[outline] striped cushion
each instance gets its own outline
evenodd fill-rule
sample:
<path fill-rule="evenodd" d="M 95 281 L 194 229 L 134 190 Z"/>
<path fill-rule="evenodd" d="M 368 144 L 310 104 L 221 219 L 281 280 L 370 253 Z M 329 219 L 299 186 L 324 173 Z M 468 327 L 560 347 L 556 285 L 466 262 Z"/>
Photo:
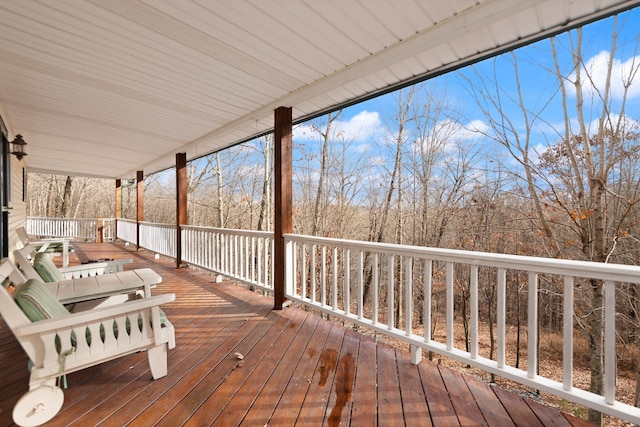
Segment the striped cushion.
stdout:
<path fill-rule="evenodd" d="M 64 276 L 60 272 L 51 259 L 50 256 L 44 253 L 37 253 L 34 258 L 33 262 L 33 266 L 36 271 L 44 282 L 56 282 L 60 281 L 65 280 Z"/>
<path fill-rule="evenodd" d="M 69 315 L 68 311 L 55 297 L 42 282 L 34 279 L 29 279 L 23 285 L 19 287 L 14 297 L 15 300 L 27 317 L 32 321 L 37 321 Z"/>
<path fill-rule="evenodd" d="M 64 244 L 61 242 L 51 242 L 53 243 L 49 243 L 47 247 L 43 252 L 48 253 L 59 253 L 63 252 L 64 248 Z M 74 249 L 72 244 L 68 244 L 68 251 L 73 251 Z M 38 245 L 33 247 L 36 249 L 39 252 L 43 245 Z"/>
<path fill-rule="evenodd" d="M 15 300 L 29 319 L 33 322 L 65 316 L 70 314 L 67 310 L 55 297 L 47 288 L 45 284 L 40 281 L 33 279 L 29 279 L 19 288 L 14 297 Z M 164 311 L 160 310 L 160 322 L 162 326 L 167 322 L 167 317 Z M 87 327 L 85 333 L 87 344 L 91 346 L 91 333 Z M 104 343 L 104 325 L 100 325 L 100 340 Z M 76 335 L 72 331 L 71 340 L 71 346 L 76 347 Z M 117 325 L 114 321 L 112 325 L 115 336 L 118 337 L 118 329 Z M 129 336 L 131 325 L 128 318 L 126 324 L 126 331 Z M 56 335 L 56 349 L 60 351 L 60 341 Z M 143 329 L 140 317 L 137 322 L 139 330 Z"/>

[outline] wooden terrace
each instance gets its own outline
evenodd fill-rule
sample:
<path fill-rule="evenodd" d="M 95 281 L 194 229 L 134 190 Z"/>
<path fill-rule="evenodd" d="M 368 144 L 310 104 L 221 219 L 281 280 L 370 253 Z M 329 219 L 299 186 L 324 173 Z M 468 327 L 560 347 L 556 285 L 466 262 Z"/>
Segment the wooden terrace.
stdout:
<path fill-rule="evenodd" d="M 273 311 L 273 298 L 263 296 L 229 282 L 215 283 L 211 276 L 190 268 L 176 269 L 173 261 L 154 259 L 153 254 L 117 243 L 80 244 L 80 252 L 92 259 L 130 257 L 135 261 L 126 268 L 151 267 L 163 276 L 163 283 L 153 290 L 153 294 L 176 293 L 176 302 L 163 307 L 176 329 L 177 347 L 169 352 L 169 374 L 153 382 L 145 354 L 138 353 L 69 375 L 63 408 L 47 426 L 121 425 L 150 426 L 206 425 L 235 426 L 345 425 L 362 426 L 431 425 L 435 426 L 474 425 L 503 426 L 579 426 L 588 424 L 581 420 L 426 360 L 416 365 L 411 365 L 409 353 L 363 335 L 304 310 L 292 307 L 279 311 Z M 4 323 L 0 321 L 0 360 L 4 369 L 0 391 L 0 426 L 12 426 L 11 412 L 15 403 L 28 389 L 27 357 Z"/>

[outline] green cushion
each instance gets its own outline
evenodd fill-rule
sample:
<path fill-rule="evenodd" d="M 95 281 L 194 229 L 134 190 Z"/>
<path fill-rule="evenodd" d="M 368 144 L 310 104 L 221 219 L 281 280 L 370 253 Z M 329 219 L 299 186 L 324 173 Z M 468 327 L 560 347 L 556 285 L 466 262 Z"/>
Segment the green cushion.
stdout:
<path fill-rule="evenodd" d="M 19 288 L 14 297 L 15 300 L 29 319 L 33 322 L 48 319 L 56 318 L 70 314 L 66 308 L 62 305 L 41 281 L 33 279 L 29 279 Z M 165 324 L 167 319 L 166 314 L 160 309 L 160 321 L 161 325 Z M 91 346 L 91 333 L 87 327 L 85 333 L 87 344 Z M 71 341 L 71 347 L 76 347 L 76 336 L 72 332 Z M 104 325 L 100 326 L 100 338 L 104 343 Z M 113 328 L 116 339 L 118 336 L 118 329 L 117 324 L 113 321 Z M 130 334 L 130 323 L 127 318 L 126 326 L 127 334 Z M 60 346 L 60 342 L 58 337 L 56 337 L 56 347 L 59 352 Z M 139 330 L 143 329 L 140 317 L 137 322 Z"/>
<path fill-rule="evenodd" d="M 53 242 L 48 244 L 47 248 L 42 252 L 47 253 L 62 253 L 64 249 L 64 244 L 61 242 Z M 40 252 L 40 249 L 45 245 L 33 245 L 32 243 L 32 245 L 36 251 Z M 68 247 L 68 251 L 73 251 L 74 249 L 73 245 L 69 243 Z"/>
<path fill-rule="evenodd" d="M 41 281 L 34 279 L 29 279 L 23 285 L 19 287 L 14 297 L 14 299 L 28 318 L 33 322 L 65 316 L 70 314 L 66 308 L 62 305 Z M 62 348 L 60 336 L 55 335 L 55 347 L 57 352 L 60 353 Z M 70 339 L 72 348 L 76 348 L 76 334 L 72 331 Z"/>
<path fill-rule="evenodd" d="M 56 282 L 60 281 L 65 280 L 64 276 L 60 272 L 51 259 L 50 256 L 44 253 L 37 253 L 34 258 L 33 262 L 33 266 L 36 271 L 44 282 Z"/>
<path fill-rule="evenodd" d="M 34 279 L 29 279 L 23 285 L 18 288 L 14 297 L 15 300 L 27 317 L 32 321 L 37 321 L 69 315 L 68 311 L 56 298 L 42 282 Z"/>

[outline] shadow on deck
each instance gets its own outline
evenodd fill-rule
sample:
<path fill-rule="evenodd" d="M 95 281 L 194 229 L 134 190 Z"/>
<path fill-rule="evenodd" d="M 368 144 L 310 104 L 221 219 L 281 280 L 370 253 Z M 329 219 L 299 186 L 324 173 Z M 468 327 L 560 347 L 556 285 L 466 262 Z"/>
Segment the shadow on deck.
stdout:
<path fill-rule="evenodd" d="M 145 354 L 138 353 L 69 375 L 63 408 L 47 426 L 122 425 L 159 426 L 204 425 L 289 426 L 293 425 L 414 426 L 486 425 L 491 426 L 580 426 L 588 423 L 426 360 L 415 366 L 410 363 L 409 354 L 297 308 L 272 311 L 273 300 L 227 282 L 215 283 L 211 276 L 189 268 L 177 269 L 171 261 L 153 259 L 153 255 L 118 243 L 77 245 L 89 259 L 133 257 L 134 262 L 125 268 L 151 267 L 163 276 L 163 282 L 152 293 L 176 293 L 176 302 L 163 307 L 176 329 L 177 347 L 169 352 L 169 374 L 160 380 L 152 381 Z M 3 371 L 0 390 L 0 426 L 11 426 L 11 411 L 18 398 L 27 391 L 28 377 L 26 356 L 4 324 L 0 319 L 0 361 Z"/>

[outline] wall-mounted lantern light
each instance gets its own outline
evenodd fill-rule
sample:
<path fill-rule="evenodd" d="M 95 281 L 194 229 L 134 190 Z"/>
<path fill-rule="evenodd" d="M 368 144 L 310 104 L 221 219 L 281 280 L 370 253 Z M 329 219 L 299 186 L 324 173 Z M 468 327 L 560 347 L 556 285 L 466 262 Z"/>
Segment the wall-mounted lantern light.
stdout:
<path fill-rule="evenodd" d="M 19 134 L 17 134 L 14 139 L 11 143 L 13 148 L 12 154 L 16 156 L 18 160 L 20 160 L 25 156 L 28 154 L 25 151 L 25 147 L 27 144 L 24 140 L 22 136 Z"/>

